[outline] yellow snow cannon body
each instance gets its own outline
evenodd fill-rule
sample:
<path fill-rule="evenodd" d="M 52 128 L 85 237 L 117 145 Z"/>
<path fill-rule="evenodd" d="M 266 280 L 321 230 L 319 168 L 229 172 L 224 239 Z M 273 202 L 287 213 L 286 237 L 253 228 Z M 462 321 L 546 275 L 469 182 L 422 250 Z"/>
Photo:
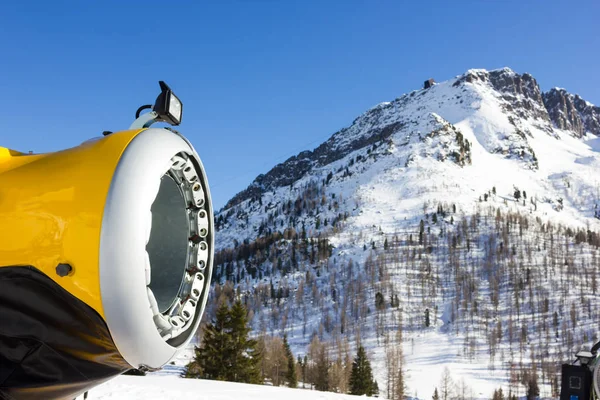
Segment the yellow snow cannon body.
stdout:
<path fill-rule="evenodd" d="M 26 154 L 0 147 L 0 398 L 29 399 L 70 399 L 129 369 L 158 369 L 175 357 L 177 352 L 188 344 L 198 327 L 206 304 L 212 270 L 214 242 L 213 213 L 208 183 L 200 158 L 188 140 L 172 129 L 150 127 L 155 121 L 178 125 L 182 115 L 182 104 L 165 83 L 160 81 L 162 91 L 154 106 L 141 106 L 130 129 L 87 141 L 76 147 L 48 154 Z M 143 108 L 153 109 L 139 116 Z"/>

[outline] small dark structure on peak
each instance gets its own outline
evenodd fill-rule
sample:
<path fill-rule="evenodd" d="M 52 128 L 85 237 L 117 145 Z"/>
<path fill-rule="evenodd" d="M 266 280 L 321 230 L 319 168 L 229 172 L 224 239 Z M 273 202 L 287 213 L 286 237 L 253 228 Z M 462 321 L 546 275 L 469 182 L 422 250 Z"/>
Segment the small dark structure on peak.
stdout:
<path fill-rule="evenodd" d="M 430 88 L 430 87 L 434 86 L 435 82 L 433 78 L 430 78 L 424 82 L 423 88 L 426 89 Z"/>

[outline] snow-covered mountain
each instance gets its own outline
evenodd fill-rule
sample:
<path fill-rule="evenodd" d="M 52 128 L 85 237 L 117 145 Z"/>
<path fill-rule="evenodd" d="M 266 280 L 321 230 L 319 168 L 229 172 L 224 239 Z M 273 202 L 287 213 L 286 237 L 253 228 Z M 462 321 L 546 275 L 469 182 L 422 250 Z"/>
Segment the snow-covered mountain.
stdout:
<path fill-rule="evenodd" d="M 253 200 L 295 200 L 294 196 L 284 192 L 312 179 L 321 180 L 358 157 L 365 156 L 372 144 L 384 146 L 388 156 L 378 158 L 377 167 L 392 160 L 393 165 L 379 172 L 411 172 L 418 169 L 452 173 L 456 166 L 442 162 L 461 148 L 456 135 L 449 135 L 449 130 L 460 133 L 463 140 L 473 145 L 461 149 L 470 159 L 470 167 L 459 169 L 458 180 L 461 192 L 488 189 L 495 185 L 511 196 L 513 186 L 533 186 L 530 194 L 539 194 L 546 203 L 564 197 L 568 199 L 580 191 L 565 191 L 565 180 L 573 181 L 577 187 L 590 194 L 585 210 L 578 204 L 565 203 L 564 208 L 577 216 L 577 221 L 585 223 L 587 217 L 594 217 L 594 209 L 598 196 L 598 182 L 593 178 L 598 169 L 598 150 L 600 130 L 600 107 L 596 107 L 577 96 L 555 88 L 543 94 L 534 78 L 528 74 L 520 75 L 507 68 L 493 71 L 472 70 L 454 79 L 436 85 L 432 88 L 414 91 L 393 101 L 379 104 L 356 119 L 351 126 L 336 133 L 327 141 L 312 151 L 304 151 L 256 178 L 249 187 L 230 200 L 219 215 L 226 215 L 237 209 L 262 219 L 265 211 L 246 207 Z M 258 224 L 234 221 L 219 231 L 219 248 L 229 247 L 233 238 L 254 238 Z M 432 179 L 426 182 L 405 177 L 406 186 L 435 186 L 443 179 Z M 356 176 L 341 187 L 362 186 Z M 479 192 L 470 201 L 478 201 Z M 482 172 L 487 179 L 481 179 Z"/>
<path fill-rule="evenodd" d="M 366 343 L 375 362 L 375 370 L 383 395 L 390 376 L 389 355 L 395 333 L 402 327 L 403 368 L 409 392 L 429 399 L 446 364 L 456 379 L 486 396 L 499 386 L 523 392 L 522 375 L 534 369 L 549 396 L 556 381 L 556 366 L 569 359 L 573 350 L 598 338 L 600 307 L 595 276 L 600 272 L 600 108 L 560 88 L 543 93 L 533 76 L 504 70 L 471 70 L 455 78 L 374 106 L 312 151 L 304 151 L 256 178 L 246 189 L 233 197 L 217 215 L 217 256 L 215 297 L 232 294 L 234 286 L 253 310 L 255 330 L 278 336 L 287 333 L 294 352 L 304 354 L 313 336 L 327 343 Z"/>

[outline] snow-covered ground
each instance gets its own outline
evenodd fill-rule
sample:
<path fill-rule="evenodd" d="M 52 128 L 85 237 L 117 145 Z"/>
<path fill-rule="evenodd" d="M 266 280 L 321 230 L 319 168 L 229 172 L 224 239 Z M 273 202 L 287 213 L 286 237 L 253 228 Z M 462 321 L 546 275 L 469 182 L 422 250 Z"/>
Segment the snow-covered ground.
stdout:
<path fill-rule="evenodd" d="M 153 376 L 144 377 L 130 376 L 120 376 L 90 391 L 88 395 L 88 400 L 153 400 L 180 399 L 235 400 L 345 400 L 357 399 L 357 396 L 335 394 L 335 393 L 259 385 L 253 385 L 205 380 L 185 379 L 169 376 Z"/>

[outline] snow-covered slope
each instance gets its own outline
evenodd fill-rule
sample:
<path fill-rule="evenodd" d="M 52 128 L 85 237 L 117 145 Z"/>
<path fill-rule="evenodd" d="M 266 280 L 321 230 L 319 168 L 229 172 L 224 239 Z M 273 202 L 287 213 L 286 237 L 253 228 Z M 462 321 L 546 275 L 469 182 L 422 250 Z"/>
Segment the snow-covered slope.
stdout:
<path fill-rule="evenodd" d="M 381 388 L 385 388 L 389 371 L 386 361 L 394 331 L 403 328 L 404 367 L 410 393 L 429 398 L 445 364 L 458 380 L 462 379 L 487 397 L 499 386 L 523 391 L 522 372 L 535 365 L 549 395 L 559 363 L 568 360 L 573 349 L 597 337 L 600 308 L 594 276 L 599 273 L 600 187 L 599 108 L 561 89 L 542 93 L 534 77 L 505 68 L 493 71 L 471 70 L 455 78 L 375 106 L 312 151 L 302 152 L 257 178 L 248 188 L 234 197 L 217 216 L 217 260 L 215 297 L 232 295 L 225 281 L 231 282 L 253 310 L 255 330 L 274 335 L 287 334 L 295 353 L 305 354 L 314 335 L 328 343 L 360 341 L 368 346 Z M 422 324 L 425 310 L 432 315 L 430 327 Z M 377 292 L 386 300 L 376 305 Z"/>
<path fill-rule="evenodd" d="M 88 400 L 133 400 L 137 399 L 152 400 L 181 399 L 214 400 L 278 400 L 282 399 L 291 400 L 348 400 L 358 398 L 354 396 L 279 387 L 274 387 L 204 380 L 182 379 L 174 377 L 150 377 L 120 376 L 90 391 L 88 396 Z"/>

